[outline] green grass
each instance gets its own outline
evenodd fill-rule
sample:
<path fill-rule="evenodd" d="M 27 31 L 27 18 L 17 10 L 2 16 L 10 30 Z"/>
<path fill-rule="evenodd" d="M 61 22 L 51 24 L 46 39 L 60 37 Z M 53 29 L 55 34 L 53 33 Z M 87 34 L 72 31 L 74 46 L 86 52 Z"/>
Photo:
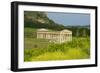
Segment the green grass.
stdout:
<path fill-rule="evenodd" d="M 85 59 L 90 58 L 90 44 L 88 36 L 87 38 L 73 38 L 73 41 L 71 42 L 66 42 L 61 44 L 57 44 L 51 43 L 52 44 L 49 43 L 48 47 L 44 48 L 40 47 L 42 48 L 25 49 L 24 54 L 25 52 L 24 61 L 41 61 L 56 60 L 63 60 L 78 59 Z"/>
<path fill-rule="evenodd" d="M 24 40 L 25 48 L 27 49 L 31 49 L 36 48 L 34 49 L 38 48 L 36 49 L 41 48 L 47 48 L 49 44 L 50 44 L 48 40 L 42 39 L 30 38 L 25 38 Z"/>
<path fill-rule="evenodd" d="M 27 38 L 36 38 L 36 29 L 30 28 L 24 28 L 24 37 Z"/>
<path fill-rule="evenodd" d="M 70 50 L 72 49 L 69 50 L 64 52 L 60 51 L 51 52 L 47 52 L 41 55 L 37 56 L 33 58 L 30 59 L 33 61 L 42 61 L 55 60 L 64 60 L 77 59 L 84 59 L 89 57 L 84 53 L 81 51 L 83 50 L 77 49 Z"/>
<path fill-rule="evenodd" d="M 46 48 L 48 45 L 49 44 L 48 40 L 42 39 L 37 39 L 36 36 L 36 29 L 30 28 L 25 28 L 24 31 L 24 43 L 25 47 L 24 45 L 25 49 L 27 48 L 27 49 L 40 48 Z"/>

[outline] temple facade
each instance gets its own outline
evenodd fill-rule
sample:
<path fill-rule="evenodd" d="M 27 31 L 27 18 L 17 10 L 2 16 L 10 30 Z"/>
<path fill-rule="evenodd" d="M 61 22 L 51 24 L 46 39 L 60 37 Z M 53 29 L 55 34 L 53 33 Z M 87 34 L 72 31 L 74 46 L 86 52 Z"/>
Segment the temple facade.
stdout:
<path fill-rule="evenodd" d="M 38 29 L 37 32 L 37 39 L 48 39 L 50 43 L 51 42 L 60 43 L 70 41 L 72 41 L 72 31 L 64 29 L 65 30 L 59 31 L 51 31 L 47 29 L 41 28 L 42 29 Z"/>

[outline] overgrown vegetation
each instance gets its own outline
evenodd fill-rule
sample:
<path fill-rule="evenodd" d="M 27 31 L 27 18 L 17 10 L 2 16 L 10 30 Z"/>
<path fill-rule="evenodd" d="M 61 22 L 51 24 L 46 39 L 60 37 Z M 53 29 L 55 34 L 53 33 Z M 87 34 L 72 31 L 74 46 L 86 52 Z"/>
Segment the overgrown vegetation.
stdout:
<path fill-rule="evenodd" d="M 49 43 L 49 46 L 45 48 L 37 48 L 29 49 L 25 49 L 24 54 L 25 52 L 24 60 L 27 61 L 37 61 L 52 60 L 63 60 L 78 59 L 86 59 L 90 57 L 90 41 L 89 37 L 84 38 L 78 37 L 79 38 L 74 37 L 72 42 L 66 42 L 61 44 Z"/>

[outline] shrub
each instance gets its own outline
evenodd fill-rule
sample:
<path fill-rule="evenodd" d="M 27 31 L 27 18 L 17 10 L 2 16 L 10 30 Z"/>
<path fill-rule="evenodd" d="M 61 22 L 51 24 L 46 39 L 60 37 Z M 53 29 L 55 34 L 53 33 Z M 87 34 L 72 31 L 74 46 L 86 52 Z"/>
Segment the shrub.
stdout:
<path fill-rule="evenodd" d="M 29 49 L 25 49 L 24 54 L 25 56 L 24 57 L 25 59 L 23 60 L 28 61 L 34 61 L 34 60 L 38 61 L 42 60 L 40 61 L 45 60 L 62 60 L 77 59 L 85 59 L 90 57 L 90 39 L 88 37 L 84 38 L 80 37 L 82 38 L 72 38 L 74 39 L 70 42 L 60 43 L 62 44 L 49 43 L 49 45 L 45 48 L 37 48 Z"/>

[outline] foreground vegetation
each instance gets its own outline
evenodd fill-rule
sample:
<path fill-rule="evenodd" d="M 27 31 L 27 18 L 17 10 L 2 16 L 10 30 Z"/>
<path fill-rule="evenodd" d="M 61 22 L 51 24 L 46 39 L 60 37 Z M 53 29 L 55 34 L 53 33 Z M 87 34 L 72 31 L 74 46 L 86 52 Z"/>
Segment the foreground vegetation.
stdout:
<path fill-rule="evenodd" d="M 38 40 L 37 42 L 38 44 L 38 45 L 33 46 L 34 48 L 31 47 L 31 49 L 27 47 L 27 49 L 25 46 L 24 55 L 24 61 L 41 61 L 56 60 L 68 60 L 72 59 L 70 60 L 75 59 L 85 59 L 90 58 L 90 38 L 88 37 L 74 37 L 72 41 L 71 42 L 67 42 L 60 44 L 50 43 L 46 43 L 49 41 L 45 41 L 45 44 L 43 41 L 43 43 L 39 43 L 38 42 L 42 41 L 43 40 Z M 36 41 L 34 38 L 32 42 L 32 39 L 30 38 L 31 43 L 36 44 L 36 42 Z M 44 47 L 43 46 L 47 45 L 48 46 Z M 28 37 L 27 39 L 29 40 Z M 34 40 L 35 42 L 33 42 Z M 44 43 L 44 45 L 42 44 Z M 41 44 L 43 45 L 40 45 Z"/>

